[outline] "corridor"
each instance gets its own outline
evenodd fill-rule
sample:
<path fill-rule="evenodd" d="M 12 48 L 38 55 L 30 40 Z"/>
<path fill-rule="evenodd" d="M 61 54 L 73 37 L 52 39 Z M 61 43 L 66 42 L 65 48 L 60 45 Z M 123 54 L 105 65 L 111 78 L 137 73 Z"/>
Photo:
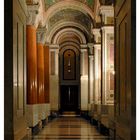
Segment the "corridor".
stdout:
<path fill-rule="evenodd" d="M 54 120 L 48 123 L 45 127 L 39 134 L 32 137 L 33 140 L 55 140 L 62 139 L 79 140 L 108 140 L 108 136 L 105 136 L 101 135 L 95 126 L 90 124 L 89 122 L 84 119 L 80 117 L 74 117 L 70 116 L 72 117 L 66 116 L 68 117 L 61 117 Z"/>
<path fill-rule="evenodd" d="M 4 68 L 4 99 L 5 105 L 4 118 L 5 140 L 21 140 L 30 136 L 32 140 L 79 139 L 85 140 L 89 139 L 94 140 L 103 140 L 111 138 L 113 140 L 135 140 L 135 114 L 136 93 L 135 66 L 135 24 L 131 21 L 135 20 L 134 7 L 135 1 L 127 0 L 37 0 L 6 0 L 6 14 L 5 23 L 9 23 L 6 28 L 5 39 L 6 37 L 4 52 L 5 61 Z M 64 112 L 74 112 L 82 117 L 69 117 L 65 115 L 61 116 Z M 100 134 L 106 134 L 105 136 Z"/>

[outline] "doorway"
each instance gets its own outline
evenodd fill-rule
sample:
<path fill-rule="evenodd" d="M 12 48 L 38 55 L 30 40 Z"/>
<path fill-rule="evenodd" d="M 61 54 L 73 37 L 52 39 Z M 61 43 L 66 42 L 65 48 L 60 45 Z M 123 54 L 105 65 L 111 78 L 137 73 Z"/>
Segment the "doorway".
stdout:
<path fill-rule="evenodd" d="M 78 89 L 78 85 L 72 85 L 68 86 L 70 85 L 65 85 L 64 87 L 64 85 L 60 87 L 60 110 L 61 112 L 68 111 L 73 111 L 77 112 L 78 110 L 78 96 L 79 94 Z"/>

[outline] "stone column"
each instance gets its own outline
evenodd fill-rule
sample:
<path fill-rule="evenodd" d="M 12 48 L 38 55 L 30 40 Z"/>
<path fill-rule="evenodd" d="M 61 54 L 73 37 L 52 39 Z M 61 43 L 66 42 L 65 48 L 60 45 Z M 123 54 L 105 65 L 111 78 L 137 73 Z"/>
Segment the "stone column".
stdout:
<path fill-rule="evenodd" d="M 28 14 L 29 14 L 27 18 L 27 26 L 26 30 L 27 34 L 26 41 L 27 39 L 27 103 L 26 114 L 27 122 L 28 126 L 32 128 L 32 132 L 35 133 L 37 132 L 35 131 L 39 131 L 39 125 L 38 100 L 38 90 L 37 85 L 38 87 L 37 78 L 37 43 L 36 32 L 38 24 L 38 20 L 37 15 L 39 9 L 39 5 L 37 4 L 35 5 L 29 5 L 27 6 L 28 10 Z"/>
<path fill-rule="evenodd" d="M 38 116 L 38 104 L 37 85 L 37 53 L 36 36 L 36 28 L 32 25 L 27 25 L 27 32 L 26 30 L 27 36 L 27 107 L 26 112 L 27 122 L 28 126 L 32 128 L 33 133 L 35 133 L 35 129 L 34 128 L 38 125 L 39 121 Z"/>
<path fill-rule="evenodd" d="M 50 48 L 50 107 L 52 111 L 56 111 L 57 112 L 59 108 L 59 56 L 58 58 L 59 54 L 58 56 L 59 52 L 59 45 L 53 45 L 53 44 L 49 46 Z"/>
<path fill-rule="evenodd" d="M 88 65 L 89 69 L 88 78 L 89 76 L 88 80 L 89 78 L 89 84 L 88 82 L 89 87 L 88 85 L 89 89 L 89 111 L 91 107 L 92 102 L 93 104 L 94 98 L 93 99 L 94 90 L 93 92 L 94 86 L 93 87 L 94 83 L 94 74 L 93 76 L 94 72 L 94 68 L 93 64 L 94 60 L 94 53 L 93 55 L 94 51 L 93 52 L 94 47 L 93 49 L 94 44 L 92 43 L 88 43 L 89 51 L 89 67 Z"/>
<path fill-rule="evenodd" d="M 94 96 L 95 102 L 93 103 L 98 104 L 102 103 L 101 102 L 101 36 L 100 29 L 96 28 L 95 27 L 92 31 L 94 36 L 94 43 L 95 41 L 94 46 L 94 80 L 95 78 L 94 87 L 94 94 L 95 92 Z"/>
<path fill-rule="evenodd" d="M 46 99 L 45 90 L 45 86 L 44 81 L 45 83 L 44 67 L 44 46 L 46 38 L 46 28 L 38 28 L 37 31 L 37 72 L 38 76 L 37 74 L 38 84 L 38 110 L 39 116 L 40 126 L 43 125 L 45 125 L 45 123 L 47 116 L 47 105 L 45 99 Z"/>
<path fill-rule="evenodd" d="M 109 68 L 109 64 L 110 66 L 109 62 L 110 60 L 108 59 L 110 59 L 108 54 L 110 53 L 109 36 L 111 37 L 111 35 L 114 39 L 114 27 L 102 27 L 102 102 L 103 104 L 107 104 L 107 103 L 111 102 L 109 98 L 110 98 L 109 96 L 110 92 L 109 94 L 110 90 L 109 85 L 110 81 L 109 77 L 109 73 L 108 73 L 110 69 Z"/>
<path fill-rule="evenodd" d="M 101 29 L 102 35 L 102 66 L 102 103 L 105 104 L 109 104 L 114 102 L 114 91 L 111 91 L 110 88 L 110 72 L 109 74 L 110 68 L 110 53 L 111 48 L 109 47 L 113 46 L 114 47 L 114 16 L 114 10 L 113 6 L 101 6 L 100 11 L 100 13 L 102 17 L 102 25 L 103 25 Z"/>
<path fill-rule="evenodd" d="M 81 67 L 81 110 L 83 111 L 87 111 L 88 109 L 88 53 L 87 49 L 88 51 L 87 45 L 81 45 L 81 59 L 80 57 L 81 61 L 80 63 Z"/>
<path fill-rule="evenodd" d="M 100 104 L 101 102 L 101 74 L 100 71 L 101 73 L 100 67 L 101 69 L 100 63 L 101 65 L 101 44 L 94 44 L 94 91 L 95 95 L 94 93 L 95 104 Z"/>
<path fill-rule="evenodd" d="M 114 76 L 112 72 L 114 72 L 114 34 L 114 10 L 113 6 L 101 6 L 100 11 L 101 16 L 102 20 L 102 29 L 101 27 L 102 41 L 101 47 L 102 67 L 101 71 L 102 79 L 102 96 L 101 115 L 101 123 L 106 127 L 108 127 L 110 132 L 109 133 L 114 137 L 113 135 L 114 131 L 114 126 L 111 124 L 115 123 L 114 118 Z"/>
<path fill-rule="evenodd" d="M 36 38 L 36 28 L 32 25 L 27 25 L 27 29 L 26 31 L 27 37 L 26 41 L 27 39 L 27 82 L 28 80 L 27 85 L 28 83 L 27 88 L 28 86 L 27 91 L 27 104 L 37 104 L 37 53 Z"/>
<path fill-rule="evenodd" d="M 48 60 L 50 60 L 49 45 L 45 44 L 44 49 L 44 93 L 45 97 L 46 111 L 46 115 L 49 116 L 50 114 L 50 63 L 49 65 L 50 61 Z"/>

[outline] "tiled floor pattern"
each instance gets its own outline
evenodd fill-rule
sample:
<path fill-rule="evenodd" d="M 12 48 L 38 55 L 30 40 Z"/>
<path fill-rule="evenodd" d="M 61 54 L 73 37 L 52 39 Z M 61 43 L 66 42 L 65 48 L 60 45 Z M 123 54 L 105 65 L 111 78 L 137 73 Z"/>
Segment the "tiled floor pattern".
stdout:
<path fill-rule="evenodd" d="M 37 135 L 33 137 L 32 136 L 32 140 L 108 140 L 108 137 L 100 134 L 95 127 L 82 118 L 78 117 L 60 117 L 47 124 L 47 126 Z"/>

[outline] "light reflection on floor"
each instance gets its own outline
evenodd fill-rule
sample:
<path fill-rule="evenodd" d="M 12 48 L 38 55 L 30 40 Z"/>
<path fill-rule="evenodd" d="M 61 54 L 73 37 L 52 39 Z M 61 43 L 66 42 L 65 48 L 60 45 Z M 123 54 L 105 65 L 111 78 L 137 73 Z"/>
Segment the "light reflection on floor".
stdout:
<path fill-rule="evenodd" d="M 98 131 L 95 126 L 92 125 L 88 122 L 82 118 L 78 117 L 61 117 L 56 119 L 51 122 L 49 122 L 43 130 L 37 135 L 33 137 L 32 136 L 32 140 L 56 140 L 60 139 L 65 140 L 67 139 L 72 140 L 108 140 L 108 137 L 106 136 L 101 135 Z"/>

